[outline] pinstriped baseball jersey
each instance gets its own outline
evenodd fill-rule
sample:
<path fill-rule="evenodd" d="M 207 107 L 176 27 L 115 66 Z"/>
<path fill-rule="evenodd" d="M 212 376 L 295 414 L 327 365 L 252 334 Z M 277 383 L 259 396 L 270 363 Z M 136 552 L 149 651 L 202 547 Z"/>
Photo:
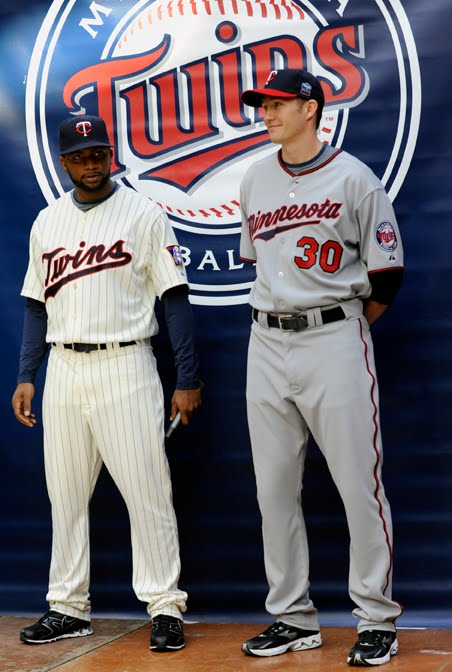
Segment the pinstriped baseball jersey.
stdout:
<path fill-rule="evenodd" d="M 367 273 L 404 266 L 401 240 L 392 205 L 380 181 L 367 166 L 346 152 L 328 146 L 315 163 L 304 172 L 293 174 L 281 163 L 280 151 L 255 163 L 246 172 L 241 187 L 242 228 L 240 254 L 243 260 L 257 261 L 257 277 L 250 296 L 250 305 L 264 312 L 296 312 L 358 298 L 367 298 L 372 290 Z"/>
<path fill-rule="evenodd" d="M 101 343 L 144 339 L 157 333 L 158 327 L 154 311 L 155 300 L 171 287 L 188 283 L 176 237 L 164 213 L 148 199 L 121 184 L 112 196 L 95 207 L 83 212 L 73 202 L 71 193 L 66 194 L 41 212 L 33 224 L 30 240 L 30 259 L 21 294 L 45 302 L 48 316 L 47 342 Z"/>

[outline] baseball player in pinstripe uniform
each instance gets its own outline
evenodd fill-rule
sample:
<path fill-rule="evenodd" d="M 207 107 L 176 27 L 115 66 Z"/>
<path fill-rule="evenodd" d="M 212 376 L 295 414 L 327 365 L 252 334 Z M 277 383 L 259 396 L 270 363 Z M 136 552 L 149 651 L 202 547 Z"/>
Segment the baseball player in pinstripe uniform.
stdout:
<path fill-rule="evenodd" d="M 247 410 L 260 509 L 262 514 L 265 566 L 270 589 L 265 607 L 278 620 L 264 632 L 242 644 L 245 653 L 259 657 L 321 646 L 317 611 L 309 595 L 308 547 L 301 505 L 302 478 L 308 438 L 312 434 L 324 456 L 344 504 L 351 539 L 349 593 L 356 606 L 359 638 L 347 657 L 350 665 L 378 665 L 388 662 L 397 649 L 395 621 L 402 611 L 391 595 L 392 561 L 392 531 L 390 510 L 381 479 L 382 454 L 377 383 L 370 326 L 393 300 L 402 280 L 403 253 L 400 235 L 389 198 L 372 170 L 346 152 L 321 143 L 316 135 L 325 99 L 319 80 L 304 70 L 273 70 L 263 88 L 243 92 L 243 101 L 250 106 L 263 107 L 264 120 L 272 142 L 282 145 L 279 150 L 249 167 L 241 186 L 242 227 L 241 258 L 256 263 L 257 276 L 249 298 L 253 309 L 247 376 Z"/>
<path fill-rule="evenodd" d="M 46 480 L 52 508 L 53 540 L 48 595 L 49 611 L 36 623 L 24 629 L 19 636 L 25 643 L 41 643 L 91 634 L 89 588 L 89 503 L 103 462 L 127 504 L 131 525 L 134 591 L 145 604 L 152 621 L 151 650 L 174 651 L 184 646 L 182 614 L 186 609 L 187 594 L 178 588 L 180 568 L 177 528 L 172 502 L 170 475 L 164 448 L 164 401 L 150 339 L 159 330 L 153 307 L 157 297 L 162 298 L 177 370 L 177 386 L 172 399 L 171 420 L 179 413 L 185 425 L 201 402 L 191 309 L 188 299 L 187 279 L 177 239 L 164 213 L 147 198 L 110 180 L 112 149 L 103 119 L 87 115 L 66 119 L 60 126 L 60 163 L 76 187 L 40 212 L 31 229 L 29 263 L 21 295 L 27 296 L 18 383 L 12 402 L 17 420 L 33 428 L 37 420 L 31 409 L 36 373 L 50 346 L 43 400 L 43 419 Z"/>

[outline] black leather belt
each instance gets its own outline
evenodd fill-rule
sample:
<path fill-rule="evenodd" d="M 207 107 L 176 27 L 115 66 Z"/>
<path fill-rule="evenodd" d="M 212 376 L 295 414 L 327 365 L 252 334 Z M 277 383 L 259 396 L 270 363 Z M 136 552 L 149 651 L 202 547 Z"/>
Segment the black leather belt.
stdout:
<path fill-rule="evenodd" d="M 306 316 L 300 315 L 280 315 L 268 313 L 264 313 L 266 316 L 268 326 L 271 327 L 278 328 L 284 331 L 297 331 L 302 330 L 308 327 L 308 322 Z M 345 319 L 345 314 L 343 310 L 340 306 L 330 309 L 320 310 L 323 324 L 325 324 Z M 259 311 L 253 307 L 253 319 L 258 322 Z"/>
<path fill-rule="evenodd" d="M 78 343 L 64 343 L 63 345 L 65 349 L 69 349 L 77 352 L 81 352 L 88 353 L 94 351 L 107 349 L 107 344 L 105 343 L 96 344 Z M 118 342 L 119 347 L 124 347 L 136 344 L 135 340 L 131 341 L 125 342 Z M 52 345 L 56 345 L 54 342 Z"/>

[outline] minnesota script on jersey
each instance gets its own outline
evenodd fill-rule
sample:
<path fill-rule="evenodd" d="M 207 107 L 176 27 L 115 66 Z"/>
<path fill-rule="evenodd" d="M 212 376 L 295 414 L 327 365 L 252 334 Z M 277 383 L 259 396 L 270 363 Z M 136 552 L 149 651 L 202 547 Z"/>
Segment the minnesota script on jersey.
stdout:
<path fill-rule="evenodd" d="M 240 255 L 242 259 L 257 262 L 257 277 L 250 296 L 250 304 L 262 312 L 296 312 L 358 298 L 367 298 L 371 291 L 369 273 L 403 266 L 403 248 L 393 208 L 381 182 L 367 166 L 346 152 L 327 146 L 316 162 L 310 163 L 305 172 L 295 175 L 284 166 L 278 152 L 255 163 L 248 169 L 241 186 L 242 229 Z"/>

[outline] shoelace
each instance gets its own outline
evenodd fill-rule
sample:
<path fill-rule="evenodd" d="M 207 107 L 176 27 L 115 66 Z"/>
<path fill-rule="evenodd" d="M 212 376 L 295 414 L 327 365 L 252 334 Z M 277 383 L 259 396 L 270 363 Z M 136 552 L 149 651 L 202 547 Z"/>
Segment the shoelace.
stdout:
<path fill-rule="evenodd" d="M 275 623 L 265 630 L 263 634 L 270 635 L 278 634 L 283 631 L 290 627 L 286 625 L 281 623 Z"/>
<path fill-rule="evenodd" d="M 167 626 L 177 626 L 178 624 L 178 619 L 173 620 L 175 619 L 173 617 L 165 615 L 161 615 L 155 623 L 153 620 L 153 628 L 157 628 L 156 629 Z"/>
<path fill-rule="evenodd" d="M 363 631 L 365 632 L 359 633 L 358 637 L 360 642 L 366 644 L 373 644 L 378 645 L 382 643 L 383 636 L 381 633 L 377 633 L 372 631 Z"/>

